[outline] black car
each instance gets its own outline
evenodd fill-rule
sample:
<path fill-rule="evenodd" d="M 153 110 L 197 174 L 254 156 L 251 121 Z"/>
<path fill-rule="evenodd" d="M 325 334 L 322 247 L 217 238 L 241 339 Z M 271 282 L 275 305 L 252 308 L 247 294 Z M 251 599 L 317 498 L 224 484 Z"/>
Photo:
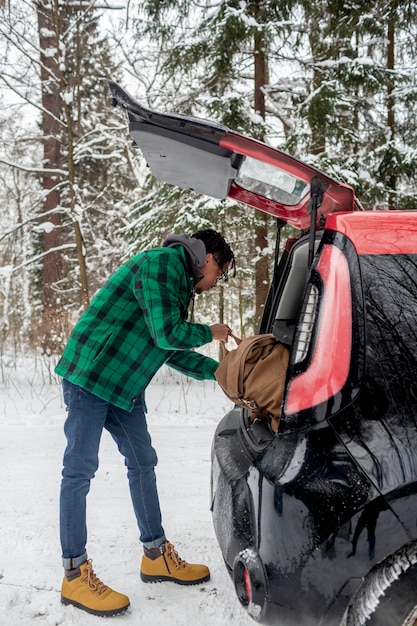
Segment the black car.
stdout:
<path fill-rule="evenodd" d="M 276 434 L 263 422 L 251 420 L 248 411 L 237 406 L 223 417 L 215 433 L 212 456 L 212 511 L 216 536 L 239 600 L 255 621 L 282 626 L 409 626 L 417 624 L 417 213 L 413 211 L 362 211 L 352 188 L 279 151 L 216 124 L 187 116 L 161 114 L 144 109 L 115 83 L 109 83 L 114 102 L 127 112 L 130 132 L 136 145 L 142 150 L 154 175 L 162 180 L 218 198 L 230 197 L 276 216 L 280 225 L 287 223 L 309 234 L 288 243 L 276 265 L 259 332 L 270 333 L 291 348 L 280 424 Z"/>

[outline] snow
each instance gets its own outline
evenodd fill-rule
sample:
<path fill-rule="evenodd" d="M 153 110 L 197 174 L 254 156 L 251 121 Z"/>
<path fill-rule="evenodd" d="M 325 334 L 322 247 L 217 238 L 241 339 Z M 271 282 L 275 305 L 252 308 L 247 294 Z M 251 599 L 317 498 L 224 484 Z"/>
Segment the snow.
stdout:
<path fill-rule="evenodd" d="M 73 92 L 61 92 L 61 97 L 64 102 L 68 105 L 72 104 L 73 100 L 74 100 L 74 96 Z"/>
<path fill-rule="evenodd" d="M 190 561 L 207 563 L 211 571 L 211 580 L 203 585 L 188 587 L 169 583 L 145 584 L 140 580 L 139 571 L 142 549 L 138 541 L 123 460 L 108 433 L 104 432 L 101 445 L 100 466 L 88 497 L 88 552 L 98 576 L 107 584 L 130 597 L 131 606 L 123 615 L 108 619 L 121 625 L 186 626 L 194 624 L 216 626 L 248 626 L 254 623 L 239 604 L 216 541 L 210 513 L 210 453 L 213 434 L 220 417 L 230 408 L 230 403 L 215 383 L 191 381 L 166 369 L 161 371 L 147 391 L 148 424 L 159 459 L 157 474 L 165 531 L 181 557 Z M 16 365 L 14 360 L 3 357 L 0 361 L 0 473 L 1 477 L 0 496 L 0 625 L 27 626 L 35 622 L 40 626 L 92 626 L 102 622 L 97 618 L 70 606 L 65 608 L 60 602 L 60 587 L 62 576 L 59 539 L 58 504 L 62 455 L 65 444 L 63 429 L 65 414 L 61 400 L 60 385 L 47 361 L 30 359 Z"/>
<path fill-rule="evenodd" d="M 38 232 L 42 232 L 49 233 L 53 231 L 55 229 L 55 225 L 51 222 L 49 221 L 45 221 L 36 226 L 35 229 Z"/>
<path fill-rule="evenodd" d="M 6 277 L 10 276 L 13 272 L 13 265 L 9 264 L 1 267 L 0 268 L 0 276 Z"/>
<path fill-rule="evenodd" d="M 55 32 L 44 27 L 40 29 L 40 34 L 45 38 L 51 38 L 56 37 L 56 33 Z"/>
<path fill-rule="evenodd" d="M 57 48 L 55 47 L 50 47 L 52 48 L 47 48 L 43 50 L 43 52 L 44 56 L 48 58 L 52 58 L 56 56 L 57 54 Z"/>

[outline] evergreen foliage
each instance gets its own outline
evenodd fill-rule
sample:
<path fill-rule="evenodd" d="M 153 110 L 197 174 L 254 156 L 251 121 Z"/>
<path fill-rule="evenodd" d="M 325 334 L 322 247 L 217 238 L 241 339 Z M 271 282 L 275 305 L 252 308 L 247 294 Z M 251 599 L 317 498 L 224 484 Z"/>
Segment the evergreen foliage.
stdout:
<path fill-rule="evenodd" d="M 121 139 L 121 121 L 112 109 L 104 77 L 117 78 L 117 68 L 111 57 L 108 43 L 98 29 L 98 15 L 94 8 L 70 3 L 66 6 L 44 5 L 56 29 L 49 31 L 43 26 L 42 36 L 44 41 L 51 40 L 50 48 L 45 44 L 40 56 L 36 26 L 36 5 L 19 2 L 12 7 L 5 7 L 3 25 L 7 43 L 1 71 L 1 83 L 11 104 L 3 109 L 3 129 L 12 124 L 16 132 L 12 141 L 4 145 L 3 176 L 10 181 L 23 180 L 32 193 L 24 194 L 23 189 L 17 189 L 14 197 L 9 195 L 10 231 L 1 261 L 8 268 L 3 281 L 11 281 L 14 287 L 29 285 L 30 293 L 20 293 L 31 306 L 30 316 L 25 312 L 26 324 L 21 324 L 21 307 L 16 307 L 14 316 L 10 307 L 11 292 L 7 290 L 3 312 L 3 329 L 14 329 L 22 342 L 41 343 L 39 332 L 46 278 L 40 272 L 42 263 L 50 253 L 43 246 L 41 238 L 55 230 L 60 232 L 60 245 L 54 253 L 62 264 L 62 278 L 49 286 L 58 303 L 46 332 L 51 339 L 48 349 L 60 352 L 63 339 L 57 329 L 65 324 L 68 331 L 73 322 L 72 309 L 76 316 L 85 304 L 81 297 L 83 263 L 86 267 L 89 292 L 93 294 L 120 262 L 123 255 L 123 237 L 119 232 L 125 221 L 126 193 L 135 187 L 137 181 L 132 179 L 125 139 Z M 60 97 L 59 129 L 54 138 L 60 146 L 61 161 L 54 189 L 43 189 L 38 174 L 50 171 L 42 167 L 42 145 L 47 141 L 40 126 L 41 96 L 40 72 L 47 73 L 51 94 L 56 89 Z M 59 203 L 45 213 L 43 202 L 51 190 L 59 193 Z M 42 60 L 54 56 L 58 70 L 53 76 Z M 57 115 L 43 108 L 43 117 Z M 49 86 L 42 82 L 42 92 L 48 92 Z M 31 18 L 24 14 L 24 8 L 31 10 Z M 30 225 L 30 236 L 25 234 Z M 11 70 L 16 64 L 18 71 Z M 24 204 L 22 197 L 29 198 Z"/>
<path fill-rule="evenodd" d="M 276 226 L 268 217 L 266 247 L 255 245 L 255 235 L 265 231 L 264 216 L 230 201 L 220 202 L 158 182 L 148 172 L 141 154 L 131 149 L 125 116 L 111 107 L 105 77 L 118 81 L 148 106 L 162 111 L 175 111 L 213 119 L 238 132 L 257 137 L 352 185 L 366 209 L 409 209 L 417 207 L 417 122 L 414 112 L 417 101 L 416 61 L 417 5 L 411 0 L 269 0 L 130 0 L 125 13 L 95 9 L 95 3 L 44 1 L 56 18 L 58 42 L 56 54 L 60 97 L 59 140 L 61 163 L 58 179 L 61 248 L 58 256 L 63 265 L 63 279 L 51 287 L 58 291 L 67 331 L 84 306 L 82 268 L 84 262 L 90 298 L 120 262 L 144 247 L 158 245 L 169 231 L 188 233 L 207 226 L 221 230 L 237 252 L 239 272 L 230 286 L 206 295 L 197 302 L 196 315 L 213 322 L 220 307 L 224 319 L 238 326 L 240 335 L 257 331 L 254 306 L 257 263 L 266 257 L 271 266 Z M 46 194 L 42 184 L 43 135 L 41 125 L 42 101 L 41 62 L 35 0 L 19 0 L 1 5 L 0 106 L 0 173 L 3 210 L 0 219 L 0 307 L 2 344 L 39 345 L 38 329 L 44 289 L 42 241 L 54 220 L 43 210 Z M 265 76 L 261 86 L 255 82 L 255 61 L 263 55 Z M 82 245 L 77 245 L 77 227 Z"/>

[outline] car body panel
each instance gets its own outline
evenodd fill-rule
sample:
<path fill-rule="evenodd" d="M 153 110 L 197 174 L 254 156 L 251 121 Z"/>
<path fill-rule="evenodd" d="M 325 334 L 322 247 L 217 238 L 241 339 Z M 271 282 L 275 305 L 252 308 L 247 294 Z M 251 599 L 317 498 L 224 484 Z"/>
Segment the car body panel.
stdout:
<path fill-rule="evenodd" d="M 358 254 L 387 254 L 391 255 L 400 254 L 416 254 L 417 230 L 417 211 L 411 210 L 407 211 L 391 211 L 357 212 L 353 215 L 330 215 L 326 223 L 326 229 L 335 230 L 351 240 Z"/>
<path fill-rule="evenodd" d="M 128 115 L 130 132 L 135 146 L 141 150 L 152 173 L 160 180 L 219 199 L 229 197 L 274 216 L 299 229 L 309 228 L 311 220 L 311 200 L 310 185 L 313 178 L 320 181 L 321 189 L 317 224 L 321 224 L 332 211 L 350 211 L 354 209 L 354 192 L 351 187 L 334 179 L 314 168 L 262 142 L 237 133 L 218 123 L 185 115 L 161 113 L 149 110 L 134 99 L 116 83 L 108 81 L 114 104 L 120 106 Z"/>
<path fill-rule="evenodd" d="M 311 195 L 309 191 L 309 185 L 313 177 L 318 177 L 323 183 L 324 191 L 317 219 L 318 223 L 323 222 L 329 214 L 335 211 L 354 211 L 354 193 L 351 187 L 333 179 L 312 167 L 302 163 L 293 157 L 260 142 L 229 131 L 226 136 L 220 140 L 220 145 L 248 158 L 242 165 L 240 173 L 241 177 L 234 180 L 228 193 L 229 197 L 272 215 L 299 229 L 305 229 L 310 227 L 310 207 Z M 270 180 L 272 176 L 272 171 L 276 170 L 282 182 L 275 187 L 270 185 L 269 195 L 264 192 L 256 193 L 256 185 L 251 189 L 250 185 L 243 186 L 242 176 L 244 167 L 250 163 L 252 169 L 260 164 L 265 165 L 263 173 Z M 300 196 L 295 200 L 299 192 Z"/>
<path fill-rule="evenodd" d="M 266 602 L 261 615 L 262 623 L 289 625 L 337 624 L 351 596 L 371 566 L 409 541 L 409 535 L 400 520 L 350 456 L 330 426 L 280 437 L 275 437 L 265 451 L 257 456 L 245 475 L 236 476 L 225 447 L 222 460 L 214 440 L 214 463 L 220 462 L 223 468 L 213 494 L 213 519 L 217 538 L 230 572 L 237 556 L 250 548 L 259 556 L 266 573 L 267 585 Z M 218 427 L 216 436 L 227 428 L 230 437 L 242 442 L 239 430 L 231 435 L 231 413 Z M 242 418 L 244 410 L 236 409 Z M 241 452 L 246 460 L 248 452 Z"/>

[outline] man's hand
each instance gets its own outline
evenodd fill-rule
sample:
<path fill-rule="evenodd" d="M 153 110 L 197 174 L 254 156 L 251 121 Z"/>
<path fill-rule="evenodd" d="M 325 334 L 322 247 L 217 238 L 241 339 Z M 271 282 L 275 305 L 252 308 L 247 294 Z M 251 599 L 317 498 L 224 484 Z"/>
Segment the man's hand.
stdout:
<path fill-rule="evenodd" d="M 225 324 L 215 324 L 210 326 L 211 331 L 213 339 L 221 342 L 226 343 L 228 339 L 232 332 L 229 326 Z"/>

